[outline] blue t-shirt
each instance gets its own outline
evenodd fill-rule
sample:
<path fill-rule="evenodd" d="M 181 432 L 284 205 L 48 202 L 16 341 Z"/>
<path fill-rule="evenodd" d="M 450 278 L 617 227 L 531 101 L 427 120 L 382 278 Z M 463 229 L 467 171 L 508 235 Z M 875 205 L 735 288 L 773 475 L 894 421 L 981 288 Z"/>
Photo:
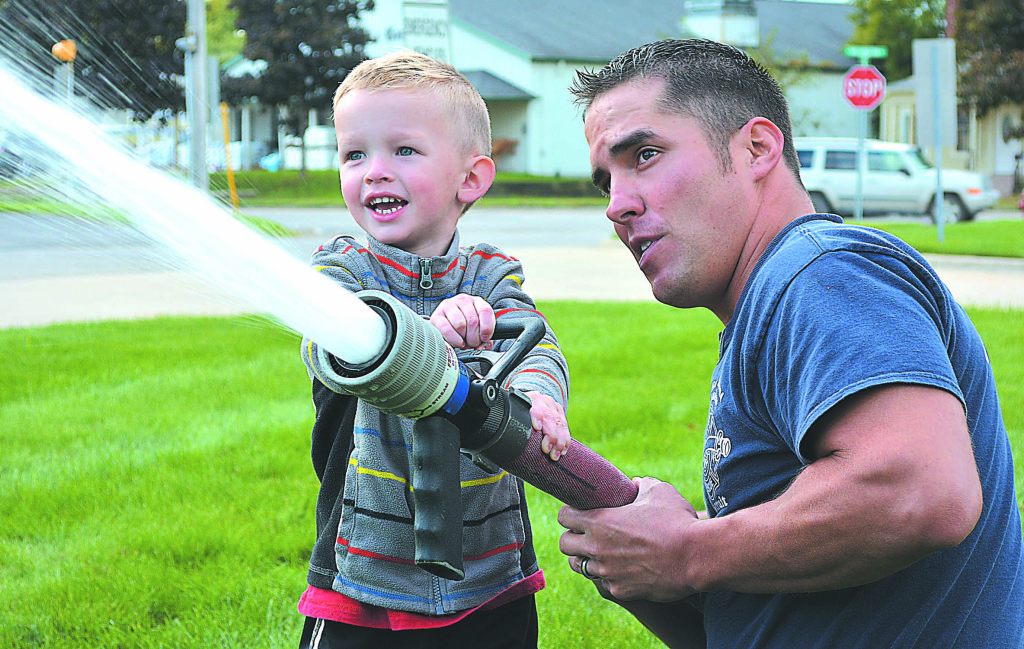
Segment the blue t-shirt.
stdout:
<path fill-rule="evenodd" d="M 894 383 L 926 385 L 949 391 L 963 402 L 985 499 L 981 518 L 970 536 L 956 548 L 934 553 L 899 572 L 867 585 L 828 592 L 771 595 L 718 592 L 703 595 L 708 647 L 928 647 L 1024 647 L 1024 551 L 1011 452 L 986 351 L 974 325 L 922 257 L 894 237 L 872 229 L 844 225 L 839 217 L 810 215 L 793 222 L 771 242 L 748 281 L 731 322 L 722 333 L 720 359 L 714 371 L 703 459 L 705 503 L 711 516 L 721 516 L 768 501 L 780 495 L 809 461 L 801 444 L 812 423 L 842 399 L 872 386 Z"/>

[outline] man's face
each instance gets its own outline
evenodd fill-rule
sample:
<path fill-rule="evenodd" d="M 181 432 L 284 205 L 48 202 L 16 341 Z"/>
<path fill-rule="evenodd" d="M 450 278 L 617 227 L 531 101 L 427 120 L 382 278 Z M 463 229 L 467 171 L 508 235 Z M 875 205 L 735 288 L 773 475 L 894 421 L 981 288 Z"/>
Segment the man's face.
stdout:
<path fill-rule="evenodd" d="M 750 226 L 750 188 L 733 169 L 723 173 L 720 162 L 705 137 L 703 129 L 696 120 L 664 112 L 655 103 L 663 94 L 664 82 L 656 79 L 623 84 L 599 96 L 588 109 L 585 124 L 594 181 L 610 198 L 606 213 L 620 239 L 631 251 L 659 301 L 678 307 L 704 306 L 723 318 L 727 296 Z M 735 161 L 736 146 L 730 148 Z"/>

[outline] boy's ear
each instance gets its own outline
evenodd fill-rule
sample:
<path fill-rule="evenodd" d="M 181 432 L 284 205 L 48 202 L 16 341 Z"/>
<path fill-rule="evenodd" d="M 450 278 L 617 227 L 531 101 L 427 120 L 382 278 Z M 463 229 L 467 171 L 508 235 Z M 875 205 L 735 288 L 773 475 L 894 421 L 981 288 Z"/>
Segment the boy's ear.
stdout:
<path fill-rule="evenodd" d="M 477 156 L 471 159 L 471 164 L 457 193 L 458 200 L 465 204 L 472 204 L 484 195 L 490 188 L 495 178 L 496 170 L 493 160 L 487 156 Z"/>

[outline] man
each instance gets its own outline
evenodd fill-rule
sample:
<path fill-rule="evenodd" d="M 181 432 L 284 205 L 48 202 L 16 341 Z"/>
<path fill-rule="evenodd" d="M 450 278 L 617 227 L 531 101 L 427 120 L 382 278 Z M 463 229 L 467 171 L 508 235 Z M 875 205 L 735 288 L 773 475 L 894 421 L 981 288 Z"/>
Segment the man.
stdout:
<path fill-rule="evenodd" d="M 585 512 L 563 507 L 558 519 L 567 530 L 559 544 L 575 570 L 594 580 L 602 594 L 620 603 L 670 646 L 751 647 L 1020 647 L 1024 641 L 1024 552 L 1010 448 L 985 350 L 974 326 L 921 256 L 899 241 L 875 230 L 843 225 L 838 217 L 816 214 L 802 186 L 785 99 L 771 76 L 738 50 L 706 40 L 661 41 L 627 52 L 596 73 L 579 73 L 573 91 L 584 110 L 594 183 L 609 196 L 607 215 L 661 302 L 682 308 L 707 307 L 723 321 L 719 361 L 713 373 L 703 464 L 706 515 L 700 515 L 672 486 L 649 477 L 637 480 L 641 492 L 631 506 Z"/>

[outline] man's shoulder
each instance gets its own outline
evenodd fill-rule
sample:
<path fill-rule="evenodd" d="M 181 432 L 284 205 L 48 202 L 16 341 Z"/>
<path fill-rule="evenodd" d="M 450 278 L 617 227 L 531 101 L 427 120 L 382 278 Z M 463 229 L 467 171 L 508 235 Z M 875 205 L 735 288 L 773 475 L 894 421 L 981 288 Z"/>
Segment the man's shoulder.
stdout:
<path fill-rule="evenodd" d="M 826 273 L 841 273 L 843 268 L 848 267 L 852 273 L 865 264 L 887 266 L 891 268 L 919 268 L 927 265 L 924 259 L 912 248 L 894 236 L 876 228 L 846 224 L 839 220 L 805 217 L 794 222 L 777 235 L 758 263 L 758 268 L 753 278 L 756 282 L 772 284 L 786 283 L 811 269 Z"/>
<path fill-rule="evenodd" d="M 773 313 L 785 296 L 812 296 L 818 292 L 845 287 L 844 294 L 850 294 L 849 289 L 855 286 L 859 295 L 871 295 L 871 283 L 890 284 L 896 278 L 927 278 L 927 285 L 935 285 L 934 274 L 922 257 L 898 239 L 877 229 L 845 224 L 837 220 L 805 218 L 791 224 L 778 235 L 766 251 L 746 284 L 738 311 L 738 316 L 758 319 Z"/>
<path fill-rule="evenodd" d="M 918 253 L 895 236 L 877 228 L 861 225 L 847 224 L 837 217 L 825 219 L 818 215 L 812 215 L 794 221 L 778 235 L 766 255 L 769 259 L 776 255 L 781 257 L 792 256 L 815 258 L 830 252 L 848 252 L 860 255 L 878 254 L 902 258 L 919 258 Z"/>

